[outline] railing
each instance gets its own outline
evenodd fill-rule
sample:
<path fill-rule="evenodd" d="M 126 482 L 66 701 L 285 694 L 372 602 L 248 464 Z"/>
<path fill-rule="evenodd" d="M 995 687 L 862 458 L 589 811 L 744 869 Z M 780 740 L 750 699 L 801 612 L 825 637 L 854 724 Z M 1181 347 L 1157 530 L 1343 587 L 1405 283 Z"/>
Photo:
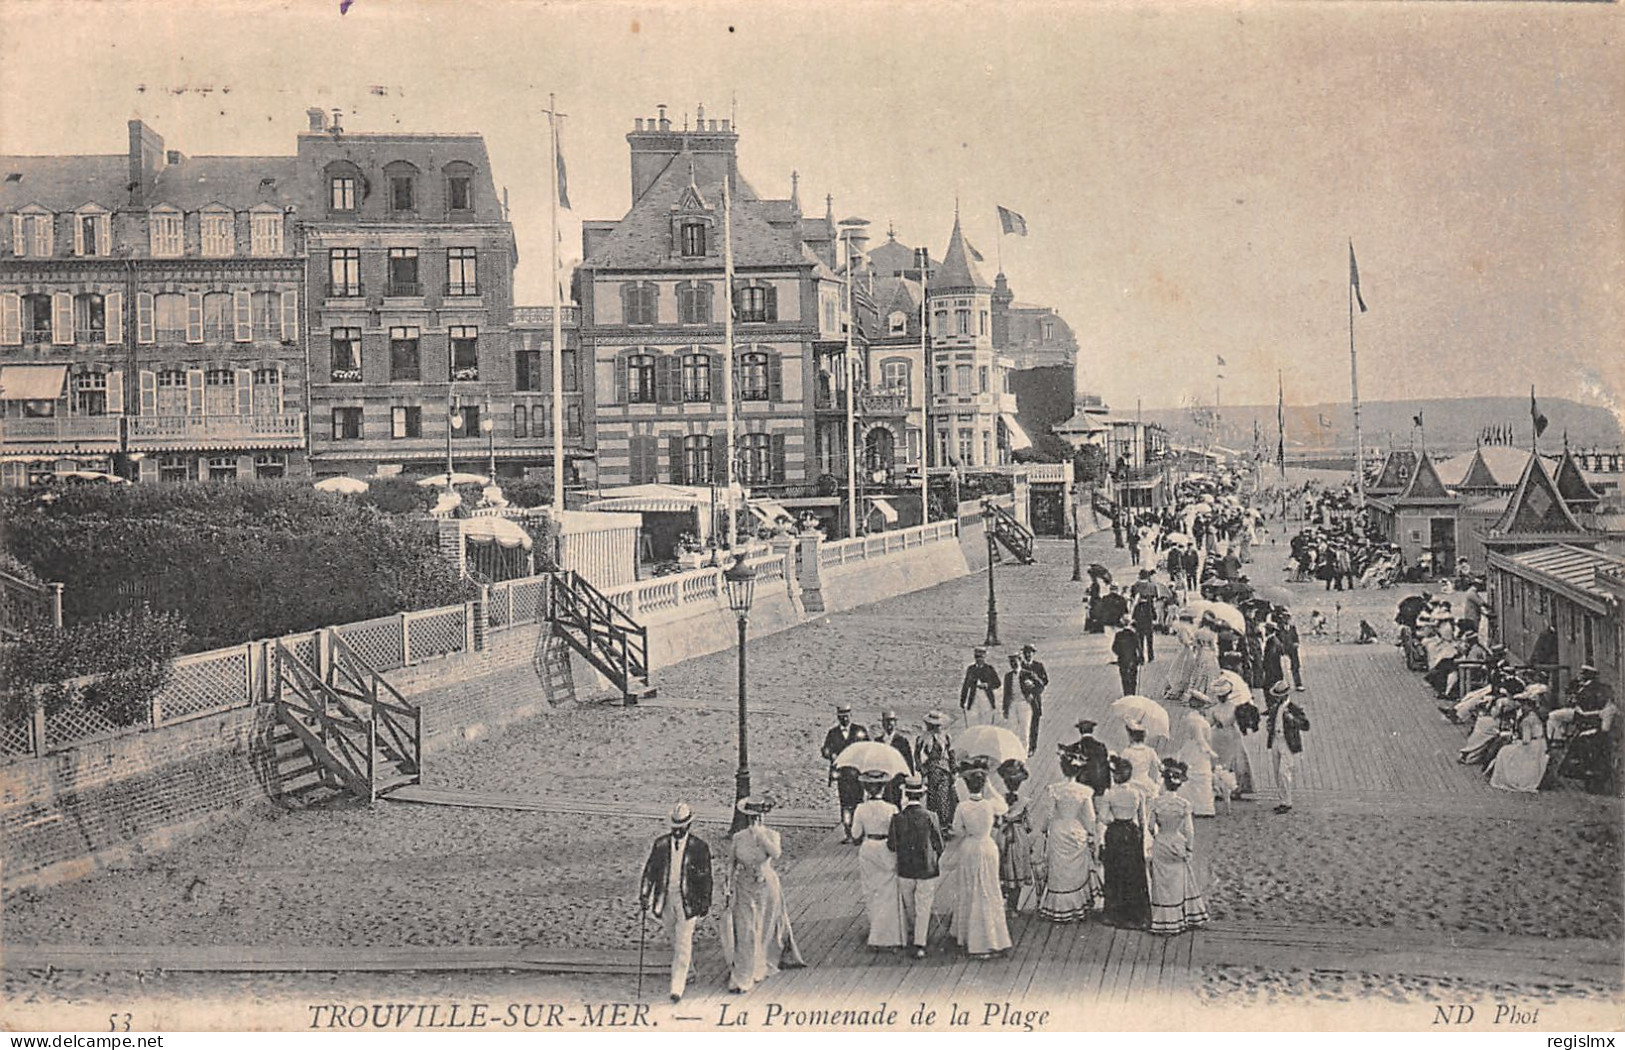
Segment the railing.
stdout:
<path fill-rule="evenodd" d="M 512 325 L 550 325 L 552 321 L 552 307 L 516 306 L 512 308 Z M 575 326 L 579 321 L 579 308 L 574 306 L 563 306 L 562 324 Z"/>
<path fill-rule="evenodd" d="M 1028 483 L 1047 484 L 1065 483 L 1066 478 L 1065 464 L 1057 463 L 1029 463 L 1025 465 Z"/>
<path fill-rule="evenodd" d="M 957 535 L 957 524 L 953 521 L 941 521 L 908 528 L 822 544 L 819 553 L 819 566 L 843 565 L 849 562 L 873 559 L 938 542 L 954 539 Z"/>
<path fill-rule="evenodd" d="M 407 298 L 420 297 L 422 292 L 420 283 L 416 281 L 390 281 L 386 287 L 386 297 L 398 297 Z"/>
<path fill-rule="evenodd" d="M 76 328 L 75 333 L 75 342 L 82 345 L 105 344 L 106 328 Z"/>
<path fill-rule="evenodd" d="M 367 703 L 375 728 L 374 737 L 388 761 L 392 762 L 402 774 L 415 778 L 421 775 L 422 714 L 420 708 L 410 705 L 405 698 L 335 632 L 330 632 L 330 662 L 328 680 L 332 688 Z"/>
<path fill-rule="evenodd" d="M 188 444 L 203 441 L 215 441 L 225 443 L 302 442 L 304 435 L 304 418 L 302 412 L 293 414 L 138 416 L 130 417 L 130 440 L 133 446 L 162 447 L 168 444 Z"/>
<path fill-rule="evenodd" d="M 358 712 L 345 697 L 326 683 L 319 674 L 294 657 L 285 647 L 278 643 L 276 653 L 277 672 L 274 699 L 279 720 L 293 731 L 327 773 L 353 795 L 370 802 L 375 796 L 377 727 L 373 719 Z"/>
<path fill-rule="evenodd" d="M 566 642 L 620 690 L 624 701 L 631 703 L 636 695 L 633 682 L 640 680 L 646 690 L 649 681 L 648 630 L 635 621 L 606 595 L 598 591 L 576 573 L 565 570 L 550 574 L 550 617 L 555 634 Z M 719 579 L 704 581 L 714 588 L 721 587 Z"/>
<path fill-rule="evenodd" d="M 0 443 L 28 443 L 94 441 L 118 442 L 120 416 L 113 415 L 93 416 L 68 416 L 64 415 L 41 418 L 14 418 L 0 419 Z"/>
<path fill-rule="evenodd" d="M 330 283 L 327 287 L 327 299 L 342 299 L 361 298 L 365 295 L 361 284 L 336 284 Z"/>
<path fill-rule="evenodd" d="M 909 398 L 905 393 L 872 393 L 860 394 L 857 401 L 857 411 L 864 415 L 897 415 L 906 414 L 909 410 Z"/>

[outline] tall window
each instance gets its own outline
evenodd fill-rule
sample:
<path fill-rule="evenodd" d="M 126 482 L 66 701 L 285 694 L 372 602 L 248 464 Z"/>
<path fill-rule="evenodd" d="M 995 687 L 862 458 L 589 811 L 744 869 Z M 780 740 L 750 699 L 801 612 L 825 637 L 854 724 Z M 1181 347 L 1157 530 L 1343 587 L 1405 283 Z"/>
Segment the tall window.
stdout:
<path fill-rule="evenodd" d="M 184 342 L 186 337 L 187 319 L 187 303 L 186 296 L 176 293 L 166 293 L 155 296 L 155 315 L 156 337 L 159 342 Z"/>
<path fill-rule="evenodd" d="M 654 356 L 646 354 L 631 355 L 628 361 L 628 403 L 654 403 L 656 399 L 656 360 Z"/>
<path fill-rule="evenodd" d="M 78 237 L 78 253 L 83 256 L 103 256 L 109 253 L 110 246 L 109 227 L 110 217 L 104 214 L 81 214 L 76 217 Z"/>
<path fill-rule="evenodd" d="M 80 372 L 75 374 L 73 381 L 73 387 L 75 402 L 75 410 L 78 414 L 96 416 L 105 415 L 107 411 L 107 374 L 102 372 Z"/>
<path fill-rule="evenodd" d="M 753 351 L 741 355 L 740 359 L 738 399 L 748 401 L 762 401 L 769 400 L 769 362 L 767 353 Z"/>
<path fill-rule="evenodd" d="M 227 416 L 236 414 L 236 398 L 235 377 L 233 371 L 226 369 L 211 369 L 205 373 L 204 412 L 205 416 Z"/>
<path fill-rule="evenodd" d="M 156 407 L 158 415 L 168 417 L 187 415 L 187 393 L 185 372 L 177 370 L 159 371 L 156 376 Z"/>
<path fill-rule="evenodd" d="M 708 354 L 688 354 L 681 359 L 683 401 L 688 402 L 709 402 L 711 398 L 711 362 Z"/>
<path fill-rule="evenodd" d="M 542 351 L 527 348 L 515 351 L 515 391 L 539 391 L 543 389 Z"/>
<path fill-rule="evenodd" d="M 416 327 L 392 327 L 389 332 L 390 344 L 391 382 L 416 382 L 421 380 L 420 355 L 419 351 L 420 337 L 420 329 Z"/>
<path fill-rule="evenodd" d="M 528 433 L 529 414 L 525 405 L 515 405 L 513 412 L 513 436 L 517 439 L 527 438 Z"/>
<path fill-rule="evenodd" d="M 566 406 L 565 421 L 565 432 L 567 437 L 580 438 L 583 433 L 583 410 L 581 404 L 577 403 Z"/>
<path fill-rule="evenodd" d="M 50 343 L 53 333 L 52 300 L 50 295 L 41 293 L 31 293 L 22 296 L 22 325 L 24 341 L 30 343 Z"/>
<path fill-rule="evenodd" d="M 254 370 L 252 376 L 252 401 L 255 414 L 264 415 L 280 413 L 282 405 L 281 372 L 279 368 L 269 367 Z"/>
<path fill-rule="evenodd" d="M 950 366 L 943 364 L 936 367 L 936 393 L 940 394 L 952 392 L 952 387 L 950 379 Z"/>
<path fill-rule="evenodd" d="M 938 310 L 933 315 L 933 334 L 943 336 L 948 334 L 948 315 L 946 310 Z"/>
<path fill-rule="evenodd" d="M 658 286 L 651 282 L 622 284 L 621 288 L 624 322 L 629 325 L 654 325 L 658 320 Z"/>
<path fill-rule="evenodd" d="M 447 206 L 449 211 L 473 211 L 473 203 L 472 178 L 467 175 L 450 175 L 447 179 Z"/>
<path fill-rule="evenodd" d="M 208 462 L 209 480 L 214 482 L 235 481 L 239 477 L 236 456 L 210 456 Z"/>
<path fill-rule="evenodd" d="M 959 449 L 958 449 L 960 464 L 968 466 L 974 464 L 974 431 L 967 429 L 961 429 L 958 433 Z"/>
<path fill-rule="evenodd" d="M 192 479 L 195 459 L 191 457 L 177 454 L 170 454 L 159 457 L 159 480 L 163 483 L 182 483 Z"/>
<path fill-rule="evenodd" d="M 393 406 L 391 412 L 391 439 L 408 439 L 421 437 L 422 408 L 417 406 Z"/>
<path fill-rule="evenodd" d="M 234 322 L 232 297 L 228 293 L 212 292 L 205 294 L 203 301 L 204 341 L 224 341 L 234 339 Z"/>
<path fill-rule="evenodd" d="M 678 292 L 679 322 L 685 324 L 707 324 L 712 322 L 712 311 L 713 293 L 711 284 L 703 281 L 679 285 Z"/>
<path fill-rule="evenodd" d="M 978 367 L 978 389 L 979 393 L 989 393 L 989 367 L 984 365 Z"/>
<path fill-rule="evenodd" d="M 577 392 L 580 388 L 580 382 L 577 349 L 567 346 L 561 352 L 561 369 L 562 373 L 561 382 L 562 390 L 566 392 Z"/>
<path fill-rule="evenodd" d="M 985 310 L 979 312 L 979 326 L 978 331 L 980 335 L 985 336 L 989 334 L 989 312 Z"/>
<path fill-rule="evenodd" d="M 228 257 L 234 254 L 234 215 L 230 212 L 211 211 L 202 213 L 201 220 L 202 254 L 209 257 Z"/>
<path fill-rule="evenodd" d="M 477 343 L 478 329 L 472 326 L 453 326 L 448 329 L 450 345 L 450 377 L 452 381 L 465 381 L 478 380 L 479 376 Z"/>
<path fill-rule="evenodd" d="M 104 300 L 102 296 L 91 293 L 76 295 L 74 299 L 74 330 L 76 341 L 80 343 L 103 343 L 106 337 L 106 321 Z"/>
<path fill-rule="evenodd" d="M 743 322 L 771 322 L 777 320 L 776 301 L 776 289 L 770 286 L 752 285 L 737 288 L 735 298 L 738 319 Z"/>
<path fill-rule="evenodd" d="M 416 211 L 415 196 L 415 179 L 411 174 L 398 173 L 389 175 L 390 211 L 410 213 Z"/>
<path fill-rule="evenodd" d="M 684 257 L 702 257 L 706 255 L 706 226 L 701 223 L 690 222 L 681 224 L 681 252 Z"/>
<path fill-rule="evenodd" d="M 14 245 L 14 249 L 19 254 L 24 254 L 24 246 L 29 257 L 43 258 L 51 256 L 54 248 L 54 214 L 28 214 L 23 217 L 22 243 Z"/>
<path fill-rule="evenodd" d="M 359 407 L 337 407 L 332 409 L 332 436 L 334 441 L 347 440 L 360 440 L 363 435 L 363 409 Z"/>
<path fill-rule="evenodd" d="M 746 485 L 764 484 L 772 481 L 771 440 L 769 434 L 752 433 L 742 435 L 740 439 L 740 481 Z"/>
<path fill-rule="evenodd" d="M 413 297 L 421 294 L 418 277 L 418 252 L 416 248 L 391 248 L 388 254 L 388 296 Z"/>
<path fill-rule="evenodd" d="M 251 254 L 255 256 L 273 256 L 283 254 L 283 219 L 280 213 L 254 213 L 251 219 Z"/>
<path fill-rule="evenodd" d="M 449 248 L 447 254 L 448 269 L 446 294 L 450 296 L 474 296 L 479 294 L 477 271 L 477 253 L 475 248 Z"/>
<path fill-rule="evenodd" d="M 1042 326 L 1042 338 L 1046 343 L 1054 339 L 1054 327 L 1053 322 L 1045 320 Z"/>
<path fill-rule="evenodd" d="M 968 364 L 961 364 L 956 366 L 956 391 L 963 396 L 973 393 L 973 366 Z"/>
<path fill-rule="evenodd" d="M 969 335 L 971 330 L 970 326 L 971 312 L 967 309 L 960 309 L 955 311 L 955 330 L 957 335 Z"/>
<path fill-rule="evenodd" d="M 712 444 L 710 435 L 689 435 L 683 439 L 682 445 L 683 459 L 683 475 L 688 481 L 698 483 L 708 481 L 712 475 Z"/>
<path fill-rule="evenodd" d="M 330 181 L 330 209 L 336 212 L 351 212 L 357 208 L 357 178 L 352 175 L 334 175 Z"/>
<path fill-rule="evenodd" d="M 331 329 L 331 382 L 361 382 L 362 376 L 361 354 L 362 346 L 362 338 L 361 329 L 346 327 Z"/>
<path fill-rule="evenodd" d="M 157 257 L 179 257 L 183 252 L 183 217 L 181 213 L 172 211 L 150 213 L 149 217 L 150 227 L 150 253 Z"/>
<path fill-rule="evenodd" d="M 253 334 L 256 339 L 272 340 L 281 339 L 281 329 L 280 312 L 281 298 L 278 293 L 270 291 L 255 291 L 251 297 L 251 315 Z"/>
<path fill-rule="evenodd" d="M 907 395 L 909 391 L 911 370 L 908 362 L 901 360 L 888 360 L 881 365 L 882 385 L 885 392 L 893 394 Z"/>
<path fill-rule="evenodd" d="M 347 297 L 359 297 L 362 293 L 359 248 L 335 248 L 330 251 L 330 275 L 329 296 L 334 298 Z"/>
<path fill-rule="evenodd" d="M 982 459 L 981 461 L 983 465 L 994 465 L 995 461 L 992 451 L 992 445 L 991 434 L 984 431 L 982 434 Z"/>

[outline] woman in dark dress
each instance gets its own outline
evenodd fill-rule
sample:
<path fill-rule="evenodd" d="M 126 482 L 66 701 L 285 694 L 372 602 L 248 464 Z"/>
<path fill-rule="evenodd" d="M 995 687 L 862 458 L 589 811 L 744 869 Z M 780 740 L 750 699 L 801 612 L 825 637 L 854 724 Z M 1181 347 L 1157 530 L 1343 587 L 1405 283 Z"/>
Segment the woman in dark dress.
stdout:
<path fill-rule="evenodd" d="M 1096 816 L 1103 830 L 1101 859 L 1104 875 L 1105 908 L 1102 917 L 1105 922 L 1124 928 L 1146 929 L 1150 921 L 1150 904 L 1146 865 L 1146 843 L 1145 832 L 1148 801 L 1144 791 L 1130 783 L 1134 769 L 1127 760 L 1113 755 L 1110 761 L 1113 783 L 1096 803 Z"/>

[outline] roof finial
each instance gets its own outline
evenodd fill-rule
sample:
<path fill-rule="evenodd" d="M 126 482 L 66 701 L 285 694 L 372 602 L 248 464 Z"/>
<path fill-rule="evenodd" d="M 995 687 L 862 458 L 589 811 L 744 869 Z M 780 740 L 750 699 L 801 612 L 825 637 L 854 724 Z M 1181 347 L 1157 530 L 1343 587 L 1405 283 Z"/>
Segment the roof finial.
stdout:
<path fill-rule="evenodd" d="M 889 241 L 895 241 L 896 237 L 894 221 L 888 218 L 888 226 L 887 233 Z"/>
<path fill-rule="evenodd" d="M 826 220 L 832 227 L 834 223 L 833 214 L 833 194 L 826 194 Z"/>
<path fill-rule="evenodd" d="M 799 171 L 793 170 L 791 175 L 792 181 L 792 187 L 791 202 L 795 206 L 798 217 L 800 213 L 799 190 Z"/>

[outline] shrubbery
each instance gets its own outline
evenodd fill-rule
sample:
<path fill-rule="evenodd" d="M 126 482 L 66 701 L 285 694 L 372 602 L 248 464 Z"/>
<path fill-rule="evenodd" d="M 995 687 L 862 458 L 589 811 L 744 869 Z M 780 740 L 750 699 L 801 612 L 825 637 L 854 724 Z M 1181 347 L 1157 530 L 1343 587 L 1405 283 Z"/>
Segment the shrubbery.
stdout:
<path fill-rule="evenodd" d="M 143 722 L 155 695 L 170 679 L 173 658 L 183 649 L 188 632 L 179 616 L 131 609 L 60 629 L 35 625 L 24 626 L 15 641 L 0 647 L 0 682 L 5 683 L 0 698 L 7 719 L 25 716 L 37 695 L 48 715 L 75 706 L 98 712 L 119 727 Z"/>

